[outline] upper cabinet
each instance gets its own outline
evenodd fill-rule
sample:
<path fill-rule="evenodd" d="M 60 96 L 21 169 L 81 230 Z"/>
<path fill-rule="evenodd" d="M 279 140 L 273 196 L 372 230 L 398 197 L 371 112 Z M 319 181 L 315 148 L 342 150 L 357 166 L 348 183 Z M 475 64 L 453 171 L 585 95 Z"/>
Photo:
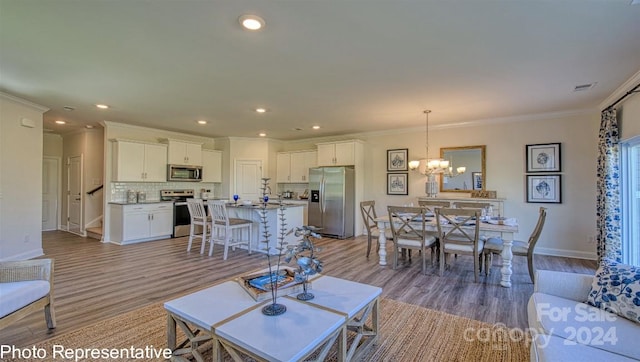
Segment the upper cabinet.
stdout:
<path fill-rule="evenodd" d="M 168 163 L 170 164 L 185 165 L 202 166 L 202 144 L 193 142 L 170 139 L 165 139 L 169 146 L 168 151 Z"/>
<path fill-rule="evenodd" d="M 356 154 L 363 151 L 361 141 L 351 140 L 353 141 L 347 141 L 323 143 L 317 144 L 318 149 L 317 152 L 317 166 L 338 166 L 355 165 L 357 158 Z"/>
<path fill-rule="evenodd" d="M 213 150 L 202 150 L 202 163 L 203 169 L 202 182 L 222 182 L 222 152 Z"/>
<path fill-rule="evenodd" d="M 308 169 L 316 166 L 317 155 L 316 151 L 298 151 L 296 152 L 281 152 L 277 154 L 277 174 L 276 181 L 279 183 L 308 183 Z"/>
<path fill-rule="evenodd" d="M 165 182 L 167 171 L 167 146 L 162 144 L 152 144 L 139 142 L 120 140 L 113 140 L 114 144 L 113 151 L 113 164 L 112 175 L 113 181 L 126 182 Z"/>

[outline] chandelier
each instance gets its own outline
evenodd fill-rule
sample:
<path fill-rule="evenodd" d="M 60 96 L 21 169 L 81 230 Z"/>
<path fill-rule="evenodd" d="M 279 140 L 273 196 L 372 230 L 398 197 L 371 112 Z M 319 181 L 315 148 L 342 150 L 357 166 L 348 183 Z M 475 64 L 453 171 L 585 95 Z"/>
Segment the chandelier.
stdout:
<path fill-rule="evenodd" d="M 426 158 L 421 160 L 411 160 L 408 164 L 410 170 L 418 172 L 428 177 L 425 187 L 426 194 L 430 197 L 435 197 L 438 192 L 438 184 L 435 178 L 435 175 L 441 175 L 445 177 L 455 177 L 466 172 L 466 167 L 462 166 L 456 168 L 455 173 L 450 161 L 442 158 L 429 158 L 429 115 L 432 110 L 424 110 L 425 118 L 425 140 Z"/>

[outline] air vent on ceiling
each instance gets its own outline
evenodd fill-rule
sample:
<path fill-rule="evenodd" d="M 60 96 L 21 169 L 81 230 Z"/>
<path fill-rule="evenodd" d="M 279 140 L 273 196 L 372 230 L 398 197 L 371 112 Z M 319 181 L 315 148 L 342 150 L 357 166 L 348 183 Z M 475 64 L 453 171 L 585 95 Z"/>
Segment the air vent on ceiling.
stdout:
<path fill-rule="evenodd" d="M 594 83 L 578 85 L 574 87 L 574 92 L 584 91 L 592 89 L 597 83 L 595 81 Z"/>
<path fill-rule="evenodd" d="M 74 111 L 75 109 L 74 107 L 68 106 L 64 106 L 63 109 L 67 111 Z"/>

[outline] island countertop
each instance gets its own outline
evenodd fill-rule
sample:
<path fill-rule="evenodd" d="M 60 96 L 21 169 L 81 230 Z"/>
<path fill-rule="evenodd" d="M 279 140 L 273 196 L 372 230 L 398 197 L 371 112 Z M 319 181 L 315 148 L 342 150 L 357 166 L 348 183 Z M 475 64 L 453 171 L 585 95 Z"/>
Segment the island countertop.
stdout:
<path fill-rule="evenodd" d="M 268 202 L 265 208 L 267 210 L 271 210 L 280 208 L 281 206 L 285 208 L 299 207 L 303 207 L 305 204 L 300 204 L 283 202 L 282 204 L 275 202 Z M 246 205 L 241 203 L 228 203 L 225 205 L 229 208 L 248 209 L 259 210 L 263 208 L 263 204 L 254 203 L 250 205 Z"/>

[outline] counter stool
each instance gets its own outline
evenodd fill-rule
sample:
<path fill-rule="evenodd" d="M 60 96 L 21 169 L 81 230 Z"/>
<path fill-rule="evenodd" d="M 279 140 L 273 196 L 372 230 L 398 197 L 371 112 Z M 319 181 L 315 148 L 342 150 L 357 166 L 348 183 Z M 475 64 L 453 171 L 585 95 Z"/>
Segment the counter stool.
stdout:
<path fill-rule="evenodd" d="M 207 233 L 210 227 L 210 218 L 207 217 L 204 205 L 203 200 L 199 199 L 189 198 L 187 201 L 187 205 L 190 215 L 190 230 L 187 251 L 191 250 L 193 239 L 200 238 L 202 242 L 200 254 L 204 253 L 205 244 L 207 240 Z M 196 226 L 201 226 L 202 230 L 202 233 L 196 233 Z"/>
<path fill-rule="evenodd" d="M 211 216 L 211 231 L 209 256 L 212 256 L 214 243 L 222 244 L 224 247 L 223 261 L 227 259 L 229 246 L 235 250 L 235 246 L 239 245 L 246 244 L 250 255 L 252 251 L 251 246 L 253 224 L 252 220 L 236 218 L 230 218 L 227 210 L 225 201 L 219 200 L 209 200 L 207 203 L 210 216 Z M 243 241 L 242 234 L 242 229 L 247 229 L 248 233 L 248 238 Z M 240 237 L 234 238 L 235 231 L 239 231 Z"/>

